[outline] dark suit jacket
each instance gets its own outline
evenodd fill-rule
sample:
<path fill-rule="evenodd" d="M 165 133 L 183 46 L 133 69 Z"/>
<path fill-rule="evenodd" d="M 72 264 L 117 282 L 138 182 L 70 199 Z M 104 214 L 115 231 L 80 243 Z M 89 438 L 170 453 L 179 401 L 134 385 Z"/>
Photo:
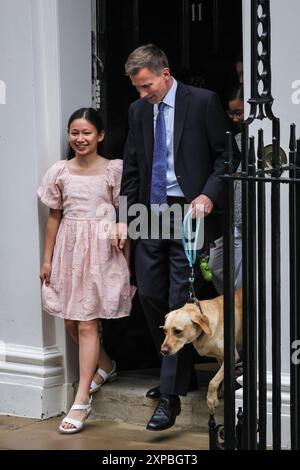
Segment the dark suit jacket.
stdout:
<path fill-rule="evenodd" d="M 214 212 L 205 218 L 205 234 L 207 242 L 213 240 L 220 236 L 222 231 L 222 223 L 220 217 L 222 206 L 222 200 L 223 184 L 219 176 L 224 173 L 224 163 L 226 139 L 226 132 L 230 126 L 216 94 L 210 91 L 185 85 L 179 82 L 176 93 L 174 124 L 174 149 L 175 171 L 178 182 L 186 198 L 190 202 L 201 194 L 207 195 L 214 203 Z M 154 136 L 153 113 L 153 106 L 145 99 L 139 99 L 130 106 L 129 113 L 129 130 L 124 153 L 124 160 L 121 195 L 126 196 L 128 207 L 135 203 L 142 203 L 148 206 L 150 194 Z"/>

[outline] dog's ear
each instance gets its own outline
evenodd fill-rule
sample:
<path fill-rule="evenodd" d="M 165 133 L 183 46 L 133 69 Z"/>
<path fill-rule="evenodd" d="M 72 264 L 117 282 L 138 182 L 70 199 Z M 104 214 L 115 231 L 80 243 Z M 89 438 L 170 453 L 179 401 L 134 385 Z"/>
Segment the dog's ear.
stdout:
<path fill-rule="evenodd" d="M 205 315 L 197 312 L 193 313 L 191 317 L 192 321 L 200 326 L 206 335 L 210 336 L 212 335 L 212 332 L 210 328 L 209 321 L 208 317 Z"/>

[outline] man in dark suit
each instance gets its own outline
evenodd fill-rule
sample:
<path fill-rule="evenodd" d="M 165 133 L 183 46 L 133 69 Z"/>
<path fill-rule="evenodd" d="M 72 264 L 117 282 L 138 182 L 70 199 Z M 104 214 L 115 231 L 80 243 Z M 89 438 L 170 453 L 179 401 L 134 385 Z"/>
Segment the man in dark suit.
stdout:
<path fill-rule="evenodd" d="M 223 226 L 217 211 L 221 208 L 222 192 L 222 182 L 219 176 L 223 173 L 224 163 L 225 135 L 229 126 L 216 94 L 210 91 L 188 86 L 176 81 L 170 74 L 169 64 L 165 53 L 152 44 L 140 47 L 130 54 L 125 66 L 125 71 L 141 97 L 130 106 L 129 115 L 129 132 L 125 148 L 121 195 L 126 196 L 129 210 L 136 202 L 145 205 L 152 218 L 159 222 L 162 216 L 159 210 L 151 212 L 151 205 L 162 195 L 156 196 L 156 185 L 161 185 L 161 168 L 165 168 L 165 180 L 166 192 L 162 202 L 167 204 L 192 205 L 194 218 L 200 206 L 205 216 L 205 241 L 212 241 L 220 235 Z M 181 238 L 172 236 L 167 239 L 163 237 L 160 230 L 159 237 L 153 238 L 142 237 L 137 241 L 135 254 L 137 286 L 141 302 L 155 344 L 159 352 L 163 339 L 163 331 L 158 327 L 164 323 L 164 317 L 167 312 L 183 305 L 188 300 L 190 269 L 184 251 Z M 177 355 L 163 358 L 159 387 L 148 391 L 147 396 L 159 400 L 153 415 L 147 426 L 151 430 L 160 430 L 167 429 L 175 423 L 176 416 L 180 413 L 180 402 L 179 395 L 186 395 L 191 382 L 193 367 L 193 351 L 191 345 L 187 345 Z M 127 224 L 120 217 L 113 246 L 121 250 L 127 235 Z M 195 286 L 200 287 L 202 282 L 198 262 L 195 266 Z M 165 148 L 165 162 L 157 167 L 157 153 L 162 153 L 161 148 Z M 163 131 L 157 129 L 158 119 L 163 120 Z M 155 138 L 160 139 L 160 147 L 157 151 Z M 175 220 L 171 218 L 171 229 L 174 229 Z M 162 144 L 163 132 L 166 141 Z"/>

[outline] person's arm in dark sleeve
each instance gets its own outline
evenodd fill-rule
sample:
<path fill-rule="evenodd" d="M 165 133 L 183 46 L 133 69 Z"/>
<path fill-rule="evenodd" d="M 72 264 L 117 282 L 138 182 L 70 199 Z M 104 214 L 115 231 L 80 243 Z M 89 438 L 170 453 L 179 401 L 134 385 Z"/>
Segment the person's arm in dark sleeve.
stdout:
<path fill-rule="evenodd" d="M 124 204 L 124 200 L 121 199 L 118 214 L 118 221 L 127 223 L 128 224 L 130 220 L 127 216 L 128 209 L 134 204 L 138 202 L 139 189 L 140 181 L 136 150 L 135 127 L 134 107 L 131 105 L 129 109 L 129 131 L 125 145 L 123 163 L 123 172 L 121 186 L 120 197 L 127 197 L 127 211 L 120 205 Z M 126 215 L 126 221 L 124 219 Z"/>
<path fill-rule="evenodd" d="M 213 171 L 206 183 L 202 193 L 209 197 L 214 203 L 216 209 L 221 209 L 223 200 L 223 183 L 220 176 L 224 174 L 224 161 L 226 157 L 226 133 L 230 128 L 230 123 L 227 119 L 218 97 L 214 92 L 210 98 L 207 107 L 206 113 L 207 132 L 211 153 Z M 232 136 L 234 168 L 235 171 L 240 161 L 240 154 L 234 136 Z"/>

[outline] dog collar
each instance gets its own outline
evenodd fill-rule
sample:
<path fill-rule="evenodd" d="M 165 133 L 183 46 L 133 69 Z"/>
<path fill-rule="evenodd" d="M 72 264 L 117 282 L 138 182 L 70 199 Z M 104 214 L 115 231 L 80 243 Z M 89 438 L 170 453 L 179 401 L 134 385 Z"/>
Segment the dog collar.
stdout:
<path fill-rule="evenodd" d="M 200 301 L 194 296 L 188 300 L 187 303 L 193 303 L 197 305 L 199 309 L 201 315 L 204 315 L 201 307 Z"/>

